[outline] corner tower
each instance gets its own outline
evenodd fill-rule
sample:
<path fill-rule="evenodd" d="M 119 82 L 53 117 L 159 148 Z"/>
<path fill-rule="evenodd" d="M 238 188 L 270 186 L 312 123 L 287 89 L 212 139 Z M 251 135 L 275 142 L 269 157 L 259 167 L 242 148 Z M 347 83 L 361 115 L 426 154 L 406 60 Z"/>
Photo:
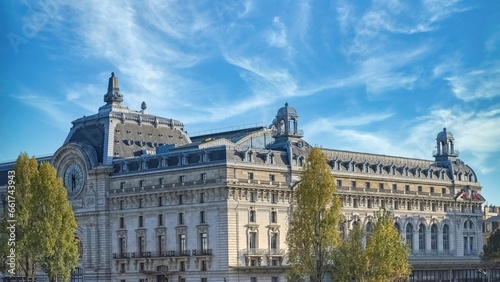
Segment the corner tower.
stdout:
<path fill-rule="evenodd" d="M 303 136 L 303 132 L 298 129 L 298 114 L 294 107 L 290 107 L 288 103 L 285 103 L 285 106 L 279 109 L 277 113 L 276 117 L 273 122 L 272 126 L 275 130 L 274 136 L 277 142 L 281 140 L 299 139 Z"/>
<path fill-rule="evenodd" d="M 436 140 L 437 143 L 436 150 L 433 155 L 437 164 L 442 165 L 448 164 L 448 161 L 455 161 L 459 154 L 458 150 L 455 150 L 454 143 L 454 137 L 452 133 L 443 128 L 443 131 L 438 134 Z"/>

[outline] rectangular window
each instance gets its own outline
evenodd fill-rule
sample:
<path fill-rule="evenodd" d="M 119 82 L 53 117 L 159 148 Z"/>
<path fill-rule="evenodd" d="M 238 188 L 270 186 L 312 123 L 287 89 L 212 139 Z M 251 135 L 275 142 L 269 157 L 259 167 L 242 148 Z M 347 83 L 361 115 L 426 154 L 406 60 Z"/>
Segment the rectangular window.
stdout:
<path fill-rule="evenodd" d="M 277 212 L 275 211 L 271 211 L 271 223 L 277 223 Z"/>
<path fill-rule="evenodd" d="M 353 199 L 353 206 L 356 208 L 358 208 L 359 204 L 358 199 Z"/>
<path fill-rule="evenodd" d="M 206 173 L 201 173 L 200 178 L 202 181 L 206 181 L 207 177 L 206 178 Z"/>
<path fill-rule="evenodd" d="M 208 278 L 201 278 L 201 282 L 208 282 Z"/>
<path fill-rule="evenodd" d="M 410 185 L 405 185 L 405 191 L 408 191 L 406 192 L 410 191 Z"/>
<path fill-rule="evenodd" d="M 249 197 L 249 201 L 251 202 L 255 202 L 254 192 L 248 192 Z"/>
<path fill-rule="evenodd" d="M 200 233 L 200 247 L 203 255 L 208 249 L 208 237 L 207 233 Z"/>
<path fill-rule="evenodd" d="M 407 204 L 407 210 L 412 210 L 412 206 L 411 202 L 408 201 Z"/>
<path fill-rule="evenodd" d="M 257 248 L 256 243 L 257 243 L 256 236 L 257 238 L 257 233 L 255 232 L 249 232 L 248 235 L 248 248 L 251 250 L 255 250 Z"/>
<path fill-rule="evenodd" d="M 124 200 L 120 200 L 120 210 L 123 210 L 124 208 Z"/>
<path fill-rule="evenodd" d="M 158 226 L 163 226 L 163 216 L 164 215 L 160 214 L 158 216 Z"/>
<path fill-rule="evenodd" d="M 270 246 L 272 250 L 274 250 L 278 249 L 278 233 L 272 233 L 270 237 Z"/>
<path fill-rule="evenodd" d="M 256 218 L 254 217 L 256 217 L 255 212 L 255 210 L 250 210 L 249 213 L 249 221 L 251 222 L 255 222 Z"/>
<path fill-rule="evenodd" d="M 384 183 L 379 183 L 379 189 L 382 190 L 384 189 Z"/>
<path fill-rule="evenodd" d="M 271 193 L 271 203 L 277 203 L 277 197 L 276 193 Z"/>
<path fill-rule="evenodd" d="M 365 182 L 365 185 L 366 189 L 370 189 L 370 182 Z"/>
<path fill-rule="evenodd" d="M 125 183 L 126 182 L 121 182 L 120 184 L 120 188 L 123 189 L 124 189 Z"/>
<path fill-rule="evenodd" d="M 165 242 L 165 235 L 158 235 L 158 250 L 159 254 L 162 254 L 165 250 L 164 246 Z"/>
<path fill-rule="evenodd" d="M 139 187 L 143 187 L 144 185 L 144 180 L 140 180 L 139 183 Z"/>
<path fill-rule="evenodd" d="M 185 181 L 185 176 L 181 175 L 180 177 L 179 175 L 179 181 L 180 183 L 184 183 Z"/>
<path fill-rule="evenodd" d="M 118 245 L 119 249 L 119 255 L 122 256 L 126 251 L 126 241 L 124 237 L 120 237 L 119 240 L 119 247 Z"/>
<path fill-rule="evenodd" d="M 436 192 L 434 190 L 434 187 L 430 187 L 430 192 L 432 193 Z"/>
<path fill-rule="evenodd" d="M 394 202 L 394 209 L 399 210 L 399 203 L 396 199 Z"/>
<path fill-rule="evenodd" d="M 178 216 L 178 223 L 179 225 L 183 225 L 184 223 L 184 218 L 183 213 L 179 213 Z"/>
<path fill-rule="evenodd" d="M 381 208 L 385 209 L 386 207 L 386 200 L 380 200 L 381 202 L 380 201 L 381 205 Z"/>
<path fill-rule="evenodd" d="M 274 182 L 275 180 L 275 175 L 274 174 L 270 174 L 269 177 L 269 181 Z"/>
<path fill-rule="evenodd" d="M 421 202 L 420 205 L 420 211 L 424 211 L 425 209 L 425 203 Z"/>
<path fill-rule="evenodd" d="M 140 271 L 144 271 L 144 264 L 142 261 L 139 265 L 139 267 Z M 144 282 L 144 279 L 140 279 L 143 281 Z"/>
<path fill-rule="evenodd" d="M 338 187 L 342 187 L 342 180 L 336 180 L 337 186 Z"/>
<path fill-rule="evenodd" d="M 446 188 L 442 188 L 442 194 L 446 194 Z"/>
<path fill-rule="evenodd" d="M 125 228 L 124 223 L 124 217 L 120 217 L 119 224 L 119 225 L 121 229 Z"/>
<path fill-rule="evenodd" d="M 422 192 L 422 186 L 418 186 L 418 192 Z"/>
<path fill-rule="evenodd" d="M 356 181 L 351 181 L 351 186 L 352 188 L 356 188 Z"/>
<path fill-rule="evenodd" d="M 138 207 L 141 208 L 143 207 L 143 200 L 144 199 L 140 198 L 138 200 Z"/>
<path fill-rule="evenodd" d="M 392 184 L 392 190 L 395 191 L 397 190 L 397 184 Z"/>
<path fill-rule="evenodd" d="M 179 270 L 183 272 L 186 271 L 185 262 L 186 261 L 180 261 L 179 264 Z M 182 280 L 182 279 L 183 278 L 179 279 Z"/>
<path fill-rule="evenodd" d="M 201 263 L 200 270 L 203 271 L 207 271 L 207 262 L 206 260 L 202 260 Z M 203 282 L 203 277 L 202 280 Z M 204 279 L 206 279 L 205 277 Z"/>
<path fill-rule="evenodd" d="M 249 172 L 247 175 L 248 179 L 249 180 L 253 180 L 254 178 L 254 173 Z"/>
<path fill-rule="evenodd" d="M 443 209 L 446 213 L 448 210 L 448 204 L 444 203 L 446 204 L 443 204 Z"/>
<path fill-rule="evenodd" d="M 158 198 L 158 206 L 163 206 L 163 198 L 164 197 L 160 196 Z"/>
<path fill-rule="evenodd" d="M 437 210 L 437 206 L 436 203 L 432 203 L 432 211 L 436 212 L 435 211 Z"/>
<path fill-rule="evenodd" d="M 257 282 L 257 278 L 255 277 L 251 277 L 250 280 L 250 282 Z"/>
<path fill-rule="evenodd" d="M 200 203 L 204 203 L 205 201 L 205 195 L 204 197 L 205 193 L 203 192 L 201 192 L 200 195 Z"/>
<path fill-rule="evenodd" d="M 373 200 L 369 199 L 367 201 L 367 207 L 369 208 L 373 208 L 372 201 Z"/>
<path fill-rule="evenodd" d="M 164 178 L 159 178 L 159 185 L 163 185 L 164 183 Z"/>
<path fill-rule="evenodd" d="M 121 273 L 125 273 L 126 269 L 126 267 L 125 263 L 121 263 L 120 266 L 120 271 Z"/>
<path fill-rule="evenodd" d="M 184 254 L 187 248 L 186 245 L 186 234 L 180 234 L 178 235 L 179 237 L 179 250 L 182 256 L 183 253 Z"/>
<path fill-rule="evenodd" d="M 138 227 L 141 228 L 143 227 L 143 216 L 139 216 L 138 219 Z"/>
<path fill-rule="evenodd" d="M 205 211 L 200 211 L 200 223 L 204 224 L 205 222 L 206 224 L 205 219 Z"/>
<path fill-rule="evenodd" d="M 278 282 L 279 281 L 279 277 L 272 277 L 271 282 Z"/>
<path fill-rule="evenodd" d="M 139 236 L 138 239 L 138 251 L 141 256 L 145 251 L 145 237 L 143 236 Z"/>
<path fill-rule="evenodd" d="M 183 195 L 181 194 L 182 195 L 178 195 L 178 204 L 181 205 L 183 204 Z"/>

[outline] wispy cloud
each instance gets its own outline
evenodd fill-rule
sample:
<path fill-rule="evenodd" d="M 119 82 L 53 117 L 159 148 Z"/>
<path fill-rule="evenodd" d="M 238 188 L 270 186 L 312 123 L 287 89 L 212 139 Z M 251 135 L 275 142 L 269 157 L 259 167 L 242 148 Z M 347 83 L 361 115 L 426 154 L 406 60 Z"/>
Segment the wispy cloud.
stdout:
<path fill-rule="evenodd" d="M 269 30 L 266 34 L 266 38 L 269 45 L 273 47 L 278 47 L 282 48 L 287 46 L 288 45 L 287 38 L 287 34 L 285 25 L 281 22 L 279 17 L 275 16 L 273 20 L 273 26 L 274 28 Z"/>
<path fill-rule="evenodd" d="M 409 3 L 396 0 L 390 1 L 373 1 L 371 6 L 365 9 L 357 7 L 353 4 L 346 1 L 340 2 L 337 8 L 337 18 L 339 22 L 341 31 L 350 38 L 344 47 L 346 55 L 371 53 L 375 50 L 380 51 L 380 48 L 387 43 L 387 36 L 394 34 L 405 34 L 409 35 L 417 33 L 429 32 L 437 28 L 437 24 L 455 13 L 467 10 L 467 8 L 462 6 L 456 1 L 425 1 L 418 3 Z"/>
<path fill-rule="evenodd" d="M 463 66 L 462 62 L 463 58 L 459 54 L 451 55 L 451 58 L 445 60 L 434 67 L 433 73 L 434 78 L 443 79 L 448 82 L 452 92 L 458 99 L 468 102 L 480 99 L 487 99 L 500 96 L 500 60 L 484 62 L 477 66 L 467 68 Z"/>

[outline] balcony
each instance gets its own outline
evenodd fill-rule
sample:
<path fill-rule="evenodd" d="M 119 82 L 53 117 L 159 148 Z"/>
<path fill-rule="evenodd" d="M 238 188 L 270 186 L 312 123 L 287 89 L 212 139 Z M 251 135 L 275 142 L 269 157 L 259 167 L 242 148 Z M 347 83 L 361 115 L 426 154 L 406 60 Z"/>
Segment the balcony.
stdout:
<path fill-rule="evenodd" d="M 132 252 L 131 255 L 132 258 L 147 258 L 152 256 L 152 252 Z"/>
<path fill-rule="evenodd" d="M 176 256 L 179 257 L 187 257 L 191 256 L 191 251 L 189 250 L 179 250 L 181 251 L 176 251 Z"/>
<path fill-rule="evenodd" d="M 193 256 L 212 256 L 212 249 L 201 249 L 197 250 L 193 250 L 192 253 Z"/>
<path fill-rule="evenodd" d="M 131 253 L 113 253 L 113 258 L 116 259 L 129 259 L 131 257 Z"/>
<path fill-rule="evenodd" d="M 251 248 L 249 249 L 245 249 L 243 250 L 243 254 L 246 256 L 262 256 L 267 253 L 267 249 L 261 249 Z"/>
<path fill-rule="evenodd" d="M 284 249 L 271 249 L 267 251 L 266 255 L 269 256 L 277 257 L 280 256 L 284 256 L 286 254 L 286 250 Z"/>
<path fill-rule="evenodd" d="M 419 249 L 417 250 L 413 250 L 411 251 L 411 255 L 416 257 L 419 256 L 454 256 L 456 255 L 456 251 L 454 250 L 439 250 L 435 249 L 427 250 L 423 249 Z"/>

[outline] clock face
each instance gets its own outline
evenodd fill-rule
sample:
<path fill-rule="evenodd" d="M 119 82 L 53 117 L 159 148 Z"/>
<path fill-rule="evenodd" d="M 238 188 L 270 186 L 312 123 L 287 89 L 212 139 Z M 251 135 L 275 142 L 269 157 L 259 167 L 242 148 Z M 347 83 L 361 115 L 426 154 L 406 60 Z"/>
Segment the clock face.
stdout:
<path fill-rule="evenodd" d="M 68 166 L 64 174 L 64 185 L 66 188 L 69 196 L 75 195 L 80 191 L 83 186 L 84 178 L 83 171 L 80 165 L 76 164 L 70 164 L 72 165 Z"/>

